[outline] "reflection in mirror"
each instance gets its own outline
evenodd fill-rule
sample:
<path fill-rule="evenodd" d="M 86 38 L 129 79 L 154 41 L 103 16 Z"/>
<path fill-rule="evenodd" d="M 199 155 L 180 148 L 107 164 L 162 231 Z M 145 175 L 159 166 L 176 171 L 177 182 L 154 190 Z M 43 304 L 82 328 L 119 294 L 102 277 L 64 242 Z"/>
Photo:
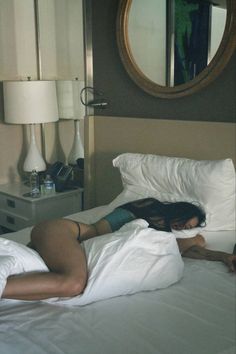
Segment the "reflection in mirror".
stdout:
<path fill-rule="evenodd" d="M 120 0 L 117 17 L 117 43 L 121 59 L 127 72 L 136 84 L 147 93 L 161 98 L 174 98 L 186 96 L 200 90 L 214 80 L 220 74 L 227 64 L 235 50 L 236 44 L 236 0 L 150 0 L 144 4 L 142 0 Z M 195 23 L 199 26 L 196 32 Z M 197 53 L 197 60 L 193 53 Z M 194 36 L 194 41 L 190 40 Z"/>
<path fill-rule="evenodd" d="M 82 139 L 83 122 L 85 115 L 85 107 L 82 103 L 80 99 L 80 95 L 81 91 L 84 87 L 84 81 L 76 80 L 56 80 L 57 97 L 58 103 L 59 119 L 72 120 L 74 124 L 74 137 L 70 152 L 68 158 L 68 162 L 72 165 L 76 165 L 77 158 L 84 158 L 84 151 Z"/>
<path fill-rule="evenodd" d="M 131 52 L 136 63 L 142 72 L 151 80 L 163 86 L 174 86 L 186 83 L 198 75 L 209 63 L 217 51 L 223 36 L 226 22 L 226 0 L 217 0 L 213 2 L 205 0 L 150 0 L 143 6 L 143 0 L 133 0 L 130 9 L 128 19 L 128 38 Z"/>
<path fill-rule="evenodd" d="M 71 119 L 75 120 L 84 119 L 85 113 L 85 106 L 81 102 L 80 98 L 80 94 L 85 85 L 83 80 L 57 80 L 56 83 L 57 99 L 58 103 L 59 119 Z"/>
<path fill-rule="evenodd" d="M 84 158 L 84 150 L 83 146 L 84 140 L 84 127 L 85 107 L 80 100 L 80 93 L 84 86 L 84 81 L 80 80 L 56 80 L 56 86 L 58 107 L 59 119 L 59 124 L 49 126 L 45 131 L 47 146 L 47 162 L 54 162 L 58 160 L 64 163 L 68 163 L 75 165 L 78 158 Z"/>

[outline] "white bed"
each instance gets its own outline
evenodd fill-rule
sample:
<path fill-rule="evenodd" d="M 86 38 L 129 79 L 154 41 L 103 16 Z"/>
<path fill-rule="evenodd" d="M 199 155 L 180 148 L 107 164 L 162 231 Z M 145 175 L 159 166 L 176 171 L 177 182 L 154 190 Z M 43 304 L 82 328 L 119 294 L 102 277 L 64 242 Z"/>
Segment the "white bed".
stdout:
<path fill-rule="evenodd" d="M 184 275 L 181 281 L 165 289 L 117 297 L 93 303 L 85 306 L 71 307 L 39 302 L 0 302 L 0 332 L 1 354 L 50 353 L 73 353 L 90 354 L 94 353 L 165 354 L 235 354 L 236 345 L 235 336 L 236 331 L 235 310 L 236 301 L 235 296 L 236 286 L 235 282 L 236 276 L 228 272 L 222 263 L 184 259 Z M 235 241 L 235 233 L 231 231 L 221 232 L 203 232 L 209 248 L 232 252 Z M 91 220 L 92 215 L 98 215 L 103 209 L 97 208 L 92 211 L 82 213 L 82 219 L 79 215 L 72 215 L 75 220 Z M 29 234 L 29 228 L 7 236 L 15 240 L 18 237 L 26 240 Z"/>
<path fill-rule="evenodd" d="M 90 354 L 95 353 L 108 354 L 144 354 L 235 354 L 236 346 L 236 321 L 235 317 L 236 299 L 236 276 L 228 271 L 224 265 L 218 262 L 214 262 L 184 259 L 184 266 L 183 275 L 180 280 L 164 289 L 141 292 L 131 295 L 125 295 L 91 303 L 84 306 L 68 306 L 59 302 L 48 303 L 42 302 L 0 301 L 0 332 L 1 354 L 50 353 L 73 353 Z M 235 231 L 233 229 L 226 231 L 217 231 L 203 230 L 202 234 L 206 237 L 207 248 L 220 250 L 231 253 L 235 243 Z M 128 197 L 130 200 L 135 190 L 126 191 L 117 197 L 111 204 L 86 211 L 70 216 L 75 220 L 87 222 L 94 222 Z M 18 240 L 26 243 L 30 232 L 29 228 L 7 235 L 8 239 Z"/>

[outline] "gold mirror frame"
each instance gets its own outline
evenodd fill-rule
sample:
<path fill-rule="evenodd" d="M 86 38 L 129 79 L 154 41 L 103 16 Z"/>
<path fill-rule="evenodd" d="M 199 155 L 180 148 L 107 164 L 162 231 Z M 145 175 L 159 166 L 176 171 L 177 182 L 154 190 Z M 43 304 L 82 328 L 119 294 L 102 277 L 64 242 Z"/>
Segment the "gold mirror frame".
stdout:
<path fill-rule="evenodd" d="M 129 11 L 133 0 L 120 0 L 117 18 L 117 26 L 116 30 L 118 47 L 121 59 L 126 70 L 135 83 L 146 92 L 154 96 L 164 98 L 176 98 L 186 96 L 195 93 L 209 84 L 220 74 L 229 61 L 236 47 L 236 0 L 227 0 L 227 15 L 225 28 L 222 40 L 218 49 L 215 55 L 208 66 L 192 80 L 184 84 L 178 85 L 174 87 L 167 87 L 159 85 L 149 79 L 140 69 L 136 63 L 130 48 L 128 36 L 128 19 Z"/>

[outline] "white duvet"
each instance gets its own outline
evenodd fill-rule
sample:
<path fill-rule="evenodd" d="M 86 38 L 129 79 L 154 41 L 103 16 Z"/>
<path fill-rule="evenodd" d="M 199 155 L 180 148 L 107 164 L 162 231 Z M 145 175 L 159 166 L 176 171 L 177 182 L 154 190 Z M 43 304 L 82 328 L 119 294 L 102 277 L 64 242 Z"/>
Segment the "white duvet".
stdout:
<path fill-rule="evenodd" d="M 72 298 L 62 299 L 63 298 L 45 300 L 56 304 L 79 305 L 85 305 L 97 301 L 117 296 L 137 293 L 138 292 L 165 288 L 175 283 L 181 279 L 183 272 L 183 262 L 179 252 L 175 237 L 172 233 L 162 232 L 149 228 L 146 221 L 139 219 L 123 226 L 119 231 L 89 240 L 85 241 L 83 244 L 87 259 L 89 274 L 87 285 L 83 294 Z M 38 271 L 47 272 L 48 269 L 41 257 L 34 251 L 21 244 L 0 237 L 0 297 L 4 289 L 6 282 L 8 276 L 25 272 Z"/>

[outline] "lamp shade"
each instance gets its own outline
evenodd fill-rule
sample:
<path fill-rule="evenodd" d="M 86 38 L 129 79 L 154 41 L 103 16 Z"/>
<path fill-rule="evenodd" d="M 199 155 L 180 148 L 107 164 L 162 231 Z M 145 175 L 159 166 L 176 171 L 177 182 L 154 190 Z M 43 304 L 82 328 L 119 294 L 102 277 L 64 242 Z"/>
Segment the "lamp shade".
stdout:
<path fill-rule="evenodd" d="M 46 123 L 58 121 L 58 108 L 55 81 L 3 81 L 4 107 L 5 123 L 16 124 L 27 124 Z"/>
<path fill-rule="evenodd" d="M 77 120 L 84 119 L 85 113 L 85 106 L 81 103 L 80 98 L 80 93 L 84 86 L 84 81 L 76 80 L 60 80 L 56 82 L 59 114 L 59 119 L 70 119 Z"/>

